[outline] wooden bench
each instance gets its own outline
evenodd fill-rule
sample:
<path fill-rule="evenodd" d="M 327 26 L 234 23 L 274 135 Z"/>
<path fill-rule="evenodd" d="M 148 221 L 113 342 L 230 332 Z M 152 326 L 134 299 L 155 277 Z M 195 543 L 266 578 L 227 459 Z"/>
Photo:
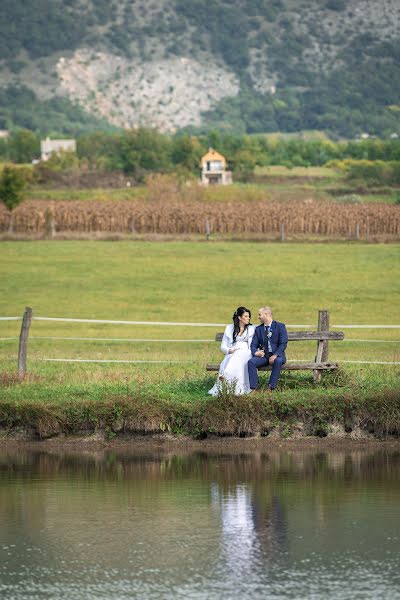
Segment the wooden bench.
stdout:
<path fill-rule="evenodd" d="M 329 311 L 320 309 L 318 317 L 318 331 L 300 331 L 288 332 L 288 342 L 301 341 L 308 341 L 313 340 L 317 341 L 317 351 L 313 362 L 295 362 L 285 363 L 282 367 L 283 370 L 312 370 L 314 373 L 314 379 L 316 382 L 320 381 L 323 372 L 338 370 L 339 364 L 328 360 L 328 341 L 344 340 L 344 332 L 335 332 L 329 331 Z M 219 371 L 219 364 L 213 363 L 206 366 L 206 371 Z M 221 342 L 223 337 L 223 333 L 217 333 L 214 340 Z M 261 371 L 270 371 L 272 367 L 268 365 L 259 369 Z"/>

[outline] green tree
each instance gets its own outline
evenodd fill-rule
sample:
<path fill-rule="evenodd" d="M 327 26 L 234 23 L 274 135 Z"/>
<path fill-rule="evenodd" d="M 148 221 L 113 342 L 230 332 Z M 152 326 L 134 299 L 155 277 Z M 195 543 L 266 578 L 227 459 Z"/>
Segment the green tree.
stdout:
<path fill-rule="evenodd" d="M 248 150 L 244 149 L 238 151 L 234 156 L 233 162 L 234 166 L 234 173 L 239 179 L 246 182 L 253 173 L 256 163 L 254 155 Z"/>
<path fill-rule="evenodd" d="M 186 135 L 174 138 L 172 144 L 172 151 L 171 155 L 173 164 L 181 167 L 193 173 L 198 173 L 199 168 L 200 159 L 207 149 L 199 143 L 198 139 Z"/>
<path fill-rule="evenodd" d="M 92 169 L 100 168 L 105 166 L 106 160 L 110 153 L 110 145 L 112 145 L 112 139 L 110 135 L 106 133 L 97 131 L 97 132 L 86 134 L 79 137 L 77 141 L 77 154 L 80 159 L 86 159 L 87 162 Z"/>
<path fill-rule="evenodd" d="M 132 130 L 126 132 L 115 140 L 114 152 L 110 159 L 110 164 L 111 168 L 121 169 L 127 174 L 132 174 L 139 180 L 143 180 L 146 172 L 163 172 L 168 171 L 171 167 L 170 153 L 171 149 L 171 141 L 167 136 L 163 135 L 156 130 L 144 128 Z"/>
<path fill-rule="evenodd" d="M 9 160 L 9 146 L 8 141 L 9 140 L 0 138 L 0 160 Z"/>
<path fill-rule="evenodd" d="M 32 132 L 23 128 L 11 136 L 9 143 L 10 158 L 17 163 L 31 163 L 33 159 L 40 157 L 40 139 Z"/>
<path fill-rule="evenodd" d="M 23 199 L 24 193 L 24 189 L 26 185 L 26 181 L 22 172 L 17 168 L 10 166 L 5 166 L 0 177 L 0 199 L 11 212 Z"/>

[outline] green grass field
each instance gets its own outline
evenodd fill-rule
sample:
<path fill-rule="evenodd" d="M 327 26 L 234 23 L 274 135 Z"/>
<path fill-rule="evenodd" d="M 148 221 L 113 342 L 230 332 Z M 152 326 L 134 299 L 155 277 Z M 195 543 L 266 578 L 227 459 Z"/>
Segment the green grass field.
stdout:
<path fill-rule="evenodd" d="M 122 320 L 209 323 L 228 323 L 236 306 L 245 305 L 255 313 L 260 305 L 269 304 L 273 307 L 276 318 L 289 324 L 316 325 L 318 309 L 330 309 L 332 325 L 369 324 L 400 324 L 399 292 L 400 288 L 399 245 L 324 244 L 316 245 L 293 244 L 149 242 L 47 242 L 17 243 L 2 243 L 0 273 L 3 291 L 0 301 L 0 316 L 20 316 L 27 305 L 32 306 L 36 316 Z M 30 348 L 39 356 L 71 357 L 150 358 L 153 354 L 163 358 L 190 359 L 210 355 L 219 358 L 216 343 L 168 343 L 169 339 L 213 340 L 216 327 L 125 326 L 109 324 L 51 323 L 35 321 L 31 332 L 32 336 L 166 339 L 165 343 L 63 341 L 35 339 Z M 336 358 L 368 359 L 372 355 L 390 360 L 400 351 L 396 344 L 345 342 L 332 343 L 331 353 Z M 400 338 L 400 332 L 392 329 L 345 330 L 347 339 L 381 339 L 393 342 Z M 18 336 L 19 322 L 0 322 L 0 337 Z M 292 344 L 290 353 L 295 359 L 308 350 L 312 356 L 313 344 Z M 13 345 L 11 341 L 0 346 L 1 356 L 5 356 Z"/>
<path fill-rule="evenodd" d="M 26 306 L 33 306 L 35 316 L 97 319 L 202 323 L 228 323 L 235 308 L 244 304 L 256 314 L 259 305 L 271 304 L 275 318 L 291 325 L 316 325 L 318 309 L 330 309 L 332 325 L 369 324 L 370 329 L 345 329 L 345 341 L 330 344 L 330 360 L 400 361 L 400 329 L 375 329 L 376 325 L 400 324 L 399 285 L 399 245 L 329 244 L 310 245 L 302 244 L 151 242 L 3 242 L 1 246 L 0 279 L 1 283 L 0 316 L 20 316 Z M 205 373 L 205 363 L 219 361 L 222 355 L 213 339 L 220 327 L 207 327 L 99 324 L 33 321 L 29 349 L 29 378 L 21 385 L 8 385 L 9 375 L 15 372 L 20 321 L 0 321 L 0 338 L 13 338 L 0 340 L 0 370 L 3 374 L 2 400 L 13 403 L 36 402 L 57 405 L 67 402 L 98 401 L 113 393 L 120 397 L 146 390 L 170 400 L 202 402 L 215 376 Z M 384 366 L 343 363 L 343 375 L 350 389 L 363 393 L 385 388 L 400 389 L 400 366 Z M 337 393 L 335 381 L 316 390 L 309 373 L 297 374 L 287 373 L 281 380 L 281 394 L 289 394 L 289 398 L 322 398 Z M 310 360 L 315 356 L 315 343 L 289 343 L 288 358 Z M 46 362 L 50 358 L 64 359 L 168 361 L 164 364 L 79 363 Z M 106 338 L 102 340 L 62 339 L 55 338 Z"/>

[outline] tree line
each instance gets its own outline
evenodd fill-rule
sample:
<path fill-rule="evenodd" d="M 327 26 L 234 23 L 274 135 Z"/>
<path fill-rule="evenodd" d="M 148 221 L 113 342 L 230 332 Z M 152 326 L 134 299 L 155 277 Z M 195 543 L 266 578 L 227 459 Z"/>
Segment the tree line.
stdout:
<path fill-rule="evenodd" d="M 368 139 L 343 142 L 336 142 L 326 139 L 307 140 L 299 137 L 287 138 L 283 136 L 251 135 L 237 135 L 225 134 L 215 130 L 202 135 L 167 135 L 152 129 L 141 128 L 118 132 L 95 132 L 83 134 L 77 138 L 76 167 L 80 163 L 92 170 L 119 171 L 135 176 L 139 181 L 146 173 L 180 171 L 197 175 L 201 156 L 211 147 L 224 154 L 231 169 L 240 175 L 251 174 L 256 166 L 281 165 L 292 167 L 324 166 L 331 161 L 345 161 L 349 159 L 369 161 L 400 161 L 400 139 Z M 33 159 L 40 159 L 40 137 L 30 130 L 17 130 L 5 139 L 0 139 L 0 160 L 4 162 L 31 163 Z M 54 164 L 62 168 L 59 160 L 54 159 Z M 66 169 L 71 167 L 71 158 L 66 163 Z"/>

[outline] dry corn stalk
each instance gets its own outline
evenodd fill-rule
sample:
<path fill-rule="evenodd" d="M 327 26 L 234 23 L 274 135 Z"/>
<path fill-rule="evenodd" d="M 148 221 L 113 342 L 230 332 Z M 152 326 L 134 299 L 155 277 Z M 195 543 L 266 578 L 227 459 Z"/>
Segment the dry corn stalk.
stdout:
<path fill-rule="evenodd" d="M 168 199 L 163 198 L 153 201 L 136 200 L 132 201 L 25 201 L 12 212 L 13 230 L 16 234 L 46 234 L 50 214 L 54 222 L 55 231 L 84 233 L 97 232 L 111 233 L 166 234 L 204 234 L 206 222 L 211 233 L 232 234 L 279 234 L 283 225 L 286 234 L 323 235 L 345 237 L 384 235 L 398 236 L 400 232 L 400 206 L 384 204 L 339 205 L 332 202 L 291 202 L 273 203 L 269 201 L 239 202 L 214 202 L 183 199 L 183 192 L 176 193 L 180 200 L 173 199 L 173 193 L 169 189 Z M 9 230 L 11 215 L 0 203 L 0 231 L 5 232 Z"/>

